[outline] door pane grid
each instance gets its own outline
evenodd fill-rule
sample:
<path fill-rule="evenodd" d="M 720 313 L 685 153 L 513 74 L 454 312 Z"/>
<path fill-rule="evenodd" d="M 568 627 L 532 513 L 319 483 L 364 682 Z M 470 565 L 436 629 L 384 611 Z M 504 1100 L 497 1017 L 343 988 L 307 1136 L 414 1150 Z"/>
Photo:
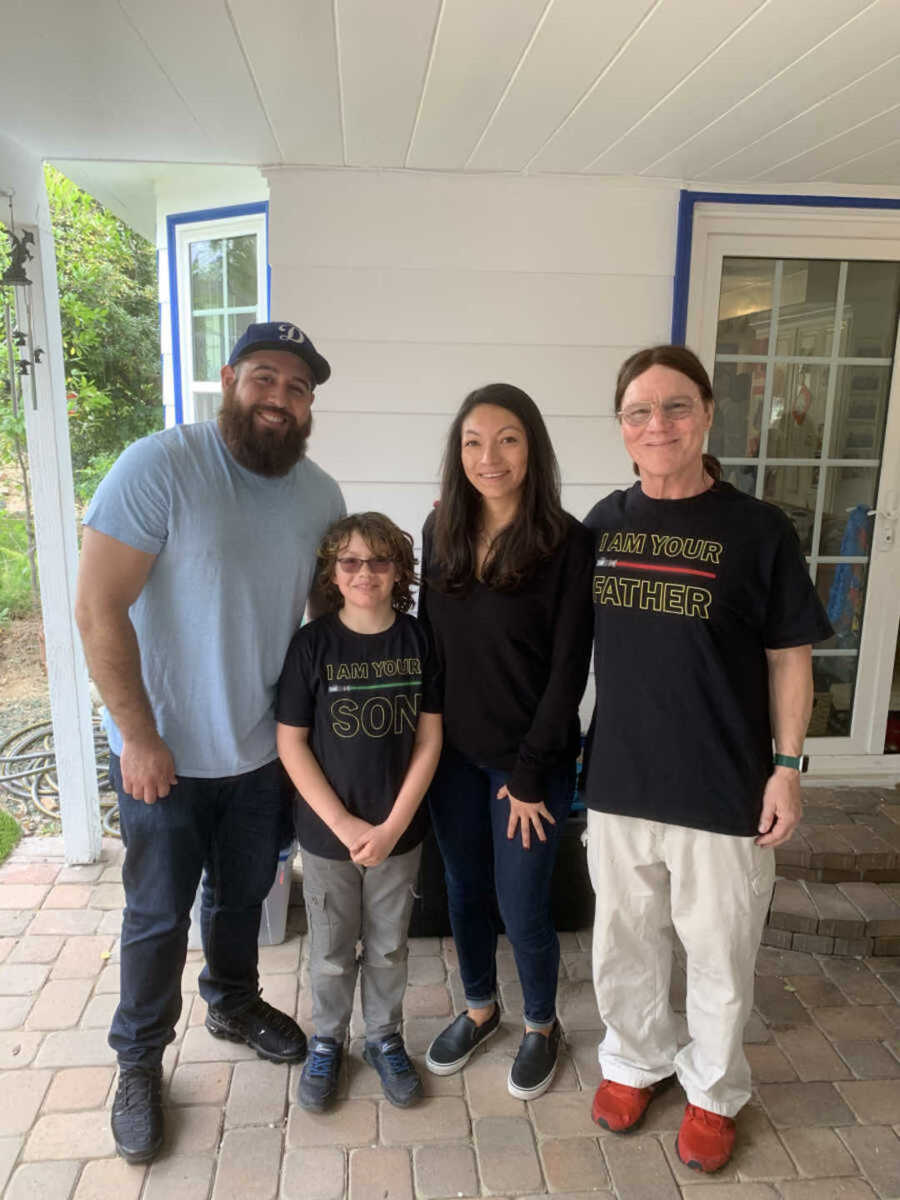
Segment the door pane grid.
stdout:
<path fill-rule="evenodd" d="M 723 463 L 725 477 L 742 490 L 779 505 L 792 519 L 804 550 L 811 577 L 831 617 L 836 635 L 814 652 L 816 704 L 809 736 L 849 736 L 866 595 L 873 523 L 868 511 L 875 507 L 890 384 L 900 291 L 900 266 L 896 263 L 725 257 L 723 261 L 715 367 L 716 412 L 708 447 Z"/>
<path fill-rule="evenodd" d="M 830 365 L 833 360 L 831 355 L 824 356 L 776 355 L 778 362 L 791 365 Z M 733 354 L 717 352 L 715 361 L 725 363 L 766 363 L 771 360 L 768 355 L 760 354 Z M 840 365 L 872 367 L 876 366 L 891 367 L 893 359 L 888 358 L 876 358 L 839 356 Z"/>
<path fill-rule="evenodd" d="M 774 359 L 777 346 L 777 332 L 781 300 L 781 289 L 783 277 L 783 260 L 776 260 L 775 265 L 772 292 L 772 306 L 768 338 L 767 357 L 770 362 Z M 768 435 L 771 418 L 772 398 L 774 371 L 766 368 L 758 452 L 760 464 L 765 463 L 768 444 Z M 761 465 L 756 474 L 755 494 L 757 498 L 762 498 L 765 479 L 764 470 Z"/>
<path fill-rule="evenodd" d="M 843 328 L 843 314 L 847 275 L 847 261 L 840 263 L 833 329 L 831 360 L 831 367 L 828 373 L 824 423 L 822 433 L 822 453 L 826 455 L 831 443 L 831 430 L 833 418 L 836 381 L 838 373 L 837 367 L 841 346 L 840 341 Z M 814 556 L 818 554 L 820 542 L 825 495 L 825 490 L 822 484 L 823 471 L 820 475 L 816 493 L 811 549 Z M 811 577 L 815 583 L 817 576 L 817 560 L 813 558 L 810 565 Z"/>

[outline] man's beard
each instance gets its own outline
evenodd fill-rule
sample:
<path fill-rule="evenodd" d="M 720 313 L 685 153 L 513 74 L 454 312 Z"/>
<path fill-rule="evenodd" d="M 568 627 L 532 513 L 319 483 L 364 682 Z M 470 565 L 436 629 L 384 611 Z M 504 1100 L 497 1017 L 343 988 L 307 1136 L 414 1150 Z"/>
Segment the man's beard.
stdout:
<path fill-rule="evenodd" d="M 257 425 L 254 418 L 255 411 L 267 409 L 262 405 L 244 409 L 236 399 L 236 383 L 223 388 L 223 402 L 218 417 L 219 427 L 228 449 L 239 464 L 257 474 L 270 477 L 285 476 L 304 456 L 312 424 L 311 416 L 301 427 L 289 411 L 282 409 L 277 410 L 284 419 L 285 425 L 270 428 Z"/>

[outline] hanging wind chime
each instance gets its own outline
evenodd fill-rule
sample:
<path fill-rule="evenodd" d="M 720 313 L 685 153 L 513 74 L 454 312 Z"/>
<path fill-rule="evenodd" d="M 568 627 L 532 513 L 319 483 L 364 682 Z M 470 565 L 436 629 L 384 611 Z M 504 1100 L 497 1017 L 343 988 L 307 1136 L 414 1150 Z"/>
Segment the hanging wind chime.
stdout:
<path fill-rule="evenodd" d="M 9 384 L 13 416 L 19 416 L 19 401 L 23 398 L 25 377 L 29 379 L 33 410 L 37 408 L 37 394 L 32 367 L 40 363 L 44 350 L 34 346 L 31 295 L 32 280 L 27 277 L 26 265 L 34 257 L 29 247 L 34 244 L 34 235 L 29 231 L 16 232 L 13 208 L 13 192 L 0 189 L 0 194 L 8 198 L 9 218 L 5 232 L 10 245 L 10 262 L 0 277 L 0 289 L 2 293 L 5 331 L 8 359 Z M 24 315 L 24 329 L 20 327 L 20 320 Z"/>

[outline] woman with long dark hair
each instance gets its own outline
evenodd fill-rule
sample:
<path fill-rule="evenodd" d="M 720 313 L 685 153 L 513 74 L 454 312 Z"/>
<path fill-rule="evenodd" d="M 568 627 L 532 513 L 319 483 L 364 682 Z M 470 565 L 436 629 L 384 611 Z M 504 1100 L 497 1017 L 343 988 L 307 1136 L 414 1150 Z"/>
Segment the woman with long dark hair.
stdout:
<path fill-rule="evenodd" d="M 508 1078 L 509 1091 L 519 1099 L 533 1099 L 551 1085 L 561 1038 L 555 1010 L 559 947 L 550 912 L 550 883 L 561 830 L 571 804 L 579 737 L 578 708 L 589 665 L 592 617 L 590 598 L 593 540 L 583 526 L 561 508 L 558 464 L 543 420 L 532 398 L 515 386 L 498 382 L 473 391 L 463 402 L 446 439 L 440 502 L 424 527 L 420 614 L 430 626 L 444 675 L 444 751 L 429 794 L 432 821 L 445 865 L 450 915 L 467 1007 L 430 1045 L 425 1064 L 436 1075 L 459 1071 L 477 1046 L 497 1030 L 500 1019 L 495 962 L 498 906 L 514 953 L 523 995 L 525 1034 Z"/>

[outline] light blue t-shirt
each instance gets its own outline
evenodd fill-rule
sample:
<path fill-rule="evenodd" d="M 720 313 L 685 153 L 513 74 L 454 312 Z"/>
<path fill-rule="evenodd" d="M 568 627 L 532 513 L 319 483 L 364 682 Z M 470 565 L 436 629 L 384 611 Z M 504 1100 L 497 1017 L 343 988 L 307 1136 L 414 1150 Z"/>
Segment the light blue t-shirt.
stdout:
<path fill-rule="evenodd" d="M 314 572 L 316 548 L 327 526 L 346 512 L 338 483 L 306 458 L 282 478 L 267 478 L 243 468 L 231 456 L 214 421 L 171 428 L 142 439 L 126 449 L 98 488 L 83 523 L 137 549 L 157 556 L 142 592 L 130 610 L 140 649 L 143 680 L 160 735 L 172 751 L 177 775 L 213 778 L 247 773 L 275 759 L 274 693 L 290 639 L 301 621 Z M 122 736 L 107 714 L 107 731 L 112 752 L 121 754 Z"/>

